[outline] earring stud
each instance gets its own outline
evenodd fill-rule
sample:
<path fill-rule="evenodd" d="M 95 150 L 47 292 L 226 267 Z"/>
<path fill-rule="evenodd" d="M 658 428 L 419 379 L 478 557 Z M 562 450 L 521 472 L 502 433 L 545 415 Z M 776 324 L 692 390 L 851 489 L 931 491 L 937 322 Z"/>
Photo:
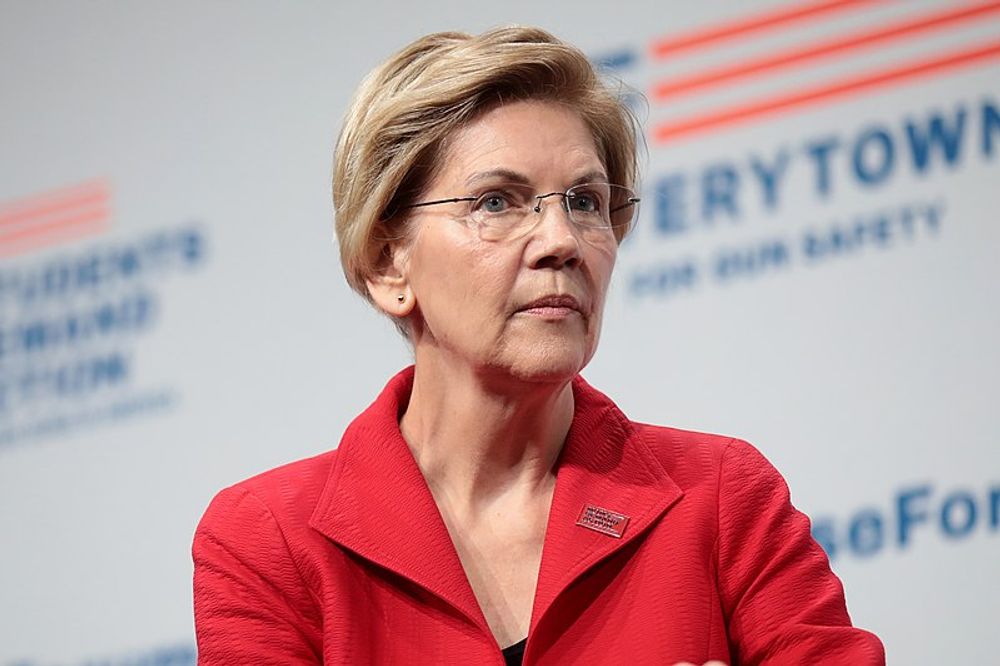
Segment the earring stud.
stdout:
<path fill-rule="evenodd" d="M 405 295 L 400 293 L 397 297 L 397 299 L 398 303 L 402 304 L 406 299 Z"/>

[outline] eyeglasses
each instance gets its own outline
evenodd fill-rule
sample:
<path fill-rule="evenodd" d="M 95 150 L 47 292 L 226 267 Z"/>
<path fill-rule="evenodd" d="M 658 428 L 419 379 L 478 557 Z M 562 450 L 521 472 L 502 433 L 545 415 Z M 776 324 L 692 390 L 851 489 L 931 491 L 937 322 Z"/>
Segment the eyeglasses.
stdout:
<path fill-rule="evenodd" d="M 555 196 L 561 197 L 562 207 L 583 238 L 590 242 L 611 242 L 622 237 L 635 218 L 640 200 L 630 188 L 606 183 L 583 183 L 571 187 L 564 192 L 536 194 L 530 186 L 519 184 L 509 184 L 491 188 L 478 196 L 455 197 L 406 205 L 403 209 L 464 202 L 468 207 L 463 216 L 464 220 L 475 226 L 481 239 L 487 241 L 514 240 L 527 234 L 539 222 L 541 215 L 532 217 L 531 213 L 541 213 L 543 199 Z"/>

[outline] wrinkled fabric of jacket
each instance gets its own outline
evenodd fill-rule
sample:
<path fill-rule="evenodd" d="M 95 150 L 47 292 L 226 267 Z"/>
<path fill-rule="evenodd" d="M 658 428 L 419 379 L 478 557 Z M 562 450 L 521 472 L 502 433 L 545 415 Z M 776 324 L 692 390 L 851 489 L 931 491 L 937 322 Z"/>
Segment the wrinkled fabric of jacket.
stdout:
<path fill-rule="evenodd" d="M 784 479 L 756 449 L 742 440 L 630 422 L 609 399 L 578 377 L 573 382 L 576 413 L 556 467 L 557 480 L 548 521 L 524 659 L 524 665 L 701 663 L 714 658 L 733 665 L 778 664 L 884 665 L 883 647 L 875 635 L 851 626 L 841 584 L 811 534 L 808 518 L 792 507 Z M 413 385 L 412 367 L 394 377 L 372 405 L 351 423 L 336 450 L 266 472 L 219 492 L 198 525 L 193 545 L 195 617 L 200 664 L 487 664 L 504 665 L 503 657 L 475 597 L 434 500 L 397 424 Z M 602 532 L 579 524 L 587 506 L 629 518 Z"/>

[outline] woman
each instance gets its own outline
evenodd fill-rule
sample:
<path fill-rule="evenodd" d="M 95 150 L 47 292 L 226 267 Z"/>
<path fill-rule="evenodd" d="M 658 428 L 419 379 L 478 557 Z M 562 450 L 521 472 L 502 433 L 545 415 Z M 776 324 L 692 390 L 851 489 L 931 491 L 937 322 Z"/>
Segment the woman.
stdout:
<path fill-rule="evenodd" d="M 597 347 L 602 311 L 618 245 L 635 218 L 636 129 L 626 106 L 599 81 L 583 53 L 536 28 L 505 28 L 474 36 L 446 32 L 419 39 L 369 75 L 354 100 L 337 147 L 334 195 L 342 261 L 350 284 L 396 322 L 414 349 L 415 365 L 391 379 L 379 398 L 350 425 L 337 450 L 268 472 L 221 492 L 210 505 L 195 536 L 195 609 L 201 664 L 367 663 L 398 664 L 656 664 L 718 660 L 731 664 L 884 664 L 879 639 L 850 625 L 839 583 L 777 473 L 753 447 L 738 440 L 630 422 L 610 400 L 578 377 Z"/>

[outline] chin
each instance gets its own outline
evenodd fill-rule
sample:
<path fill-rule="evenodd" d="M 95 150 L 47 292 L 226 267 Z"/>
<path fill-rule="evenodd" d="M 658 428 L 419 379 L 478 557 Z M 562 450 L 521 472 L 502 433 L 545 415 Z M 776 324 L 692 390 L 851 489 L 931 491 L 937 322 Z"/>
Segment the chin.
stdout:
<path fill-rule="evenodd" d="M 579 343 L 571 344 L 564 340 L 555 339 L 508 347 L 502 357 L 501 363 L 506 369 L 509 375 L 521 381 L 532 383 L 554 383 L 570 381 L 586 366 L 593 354 L 593 347 Z"/>

